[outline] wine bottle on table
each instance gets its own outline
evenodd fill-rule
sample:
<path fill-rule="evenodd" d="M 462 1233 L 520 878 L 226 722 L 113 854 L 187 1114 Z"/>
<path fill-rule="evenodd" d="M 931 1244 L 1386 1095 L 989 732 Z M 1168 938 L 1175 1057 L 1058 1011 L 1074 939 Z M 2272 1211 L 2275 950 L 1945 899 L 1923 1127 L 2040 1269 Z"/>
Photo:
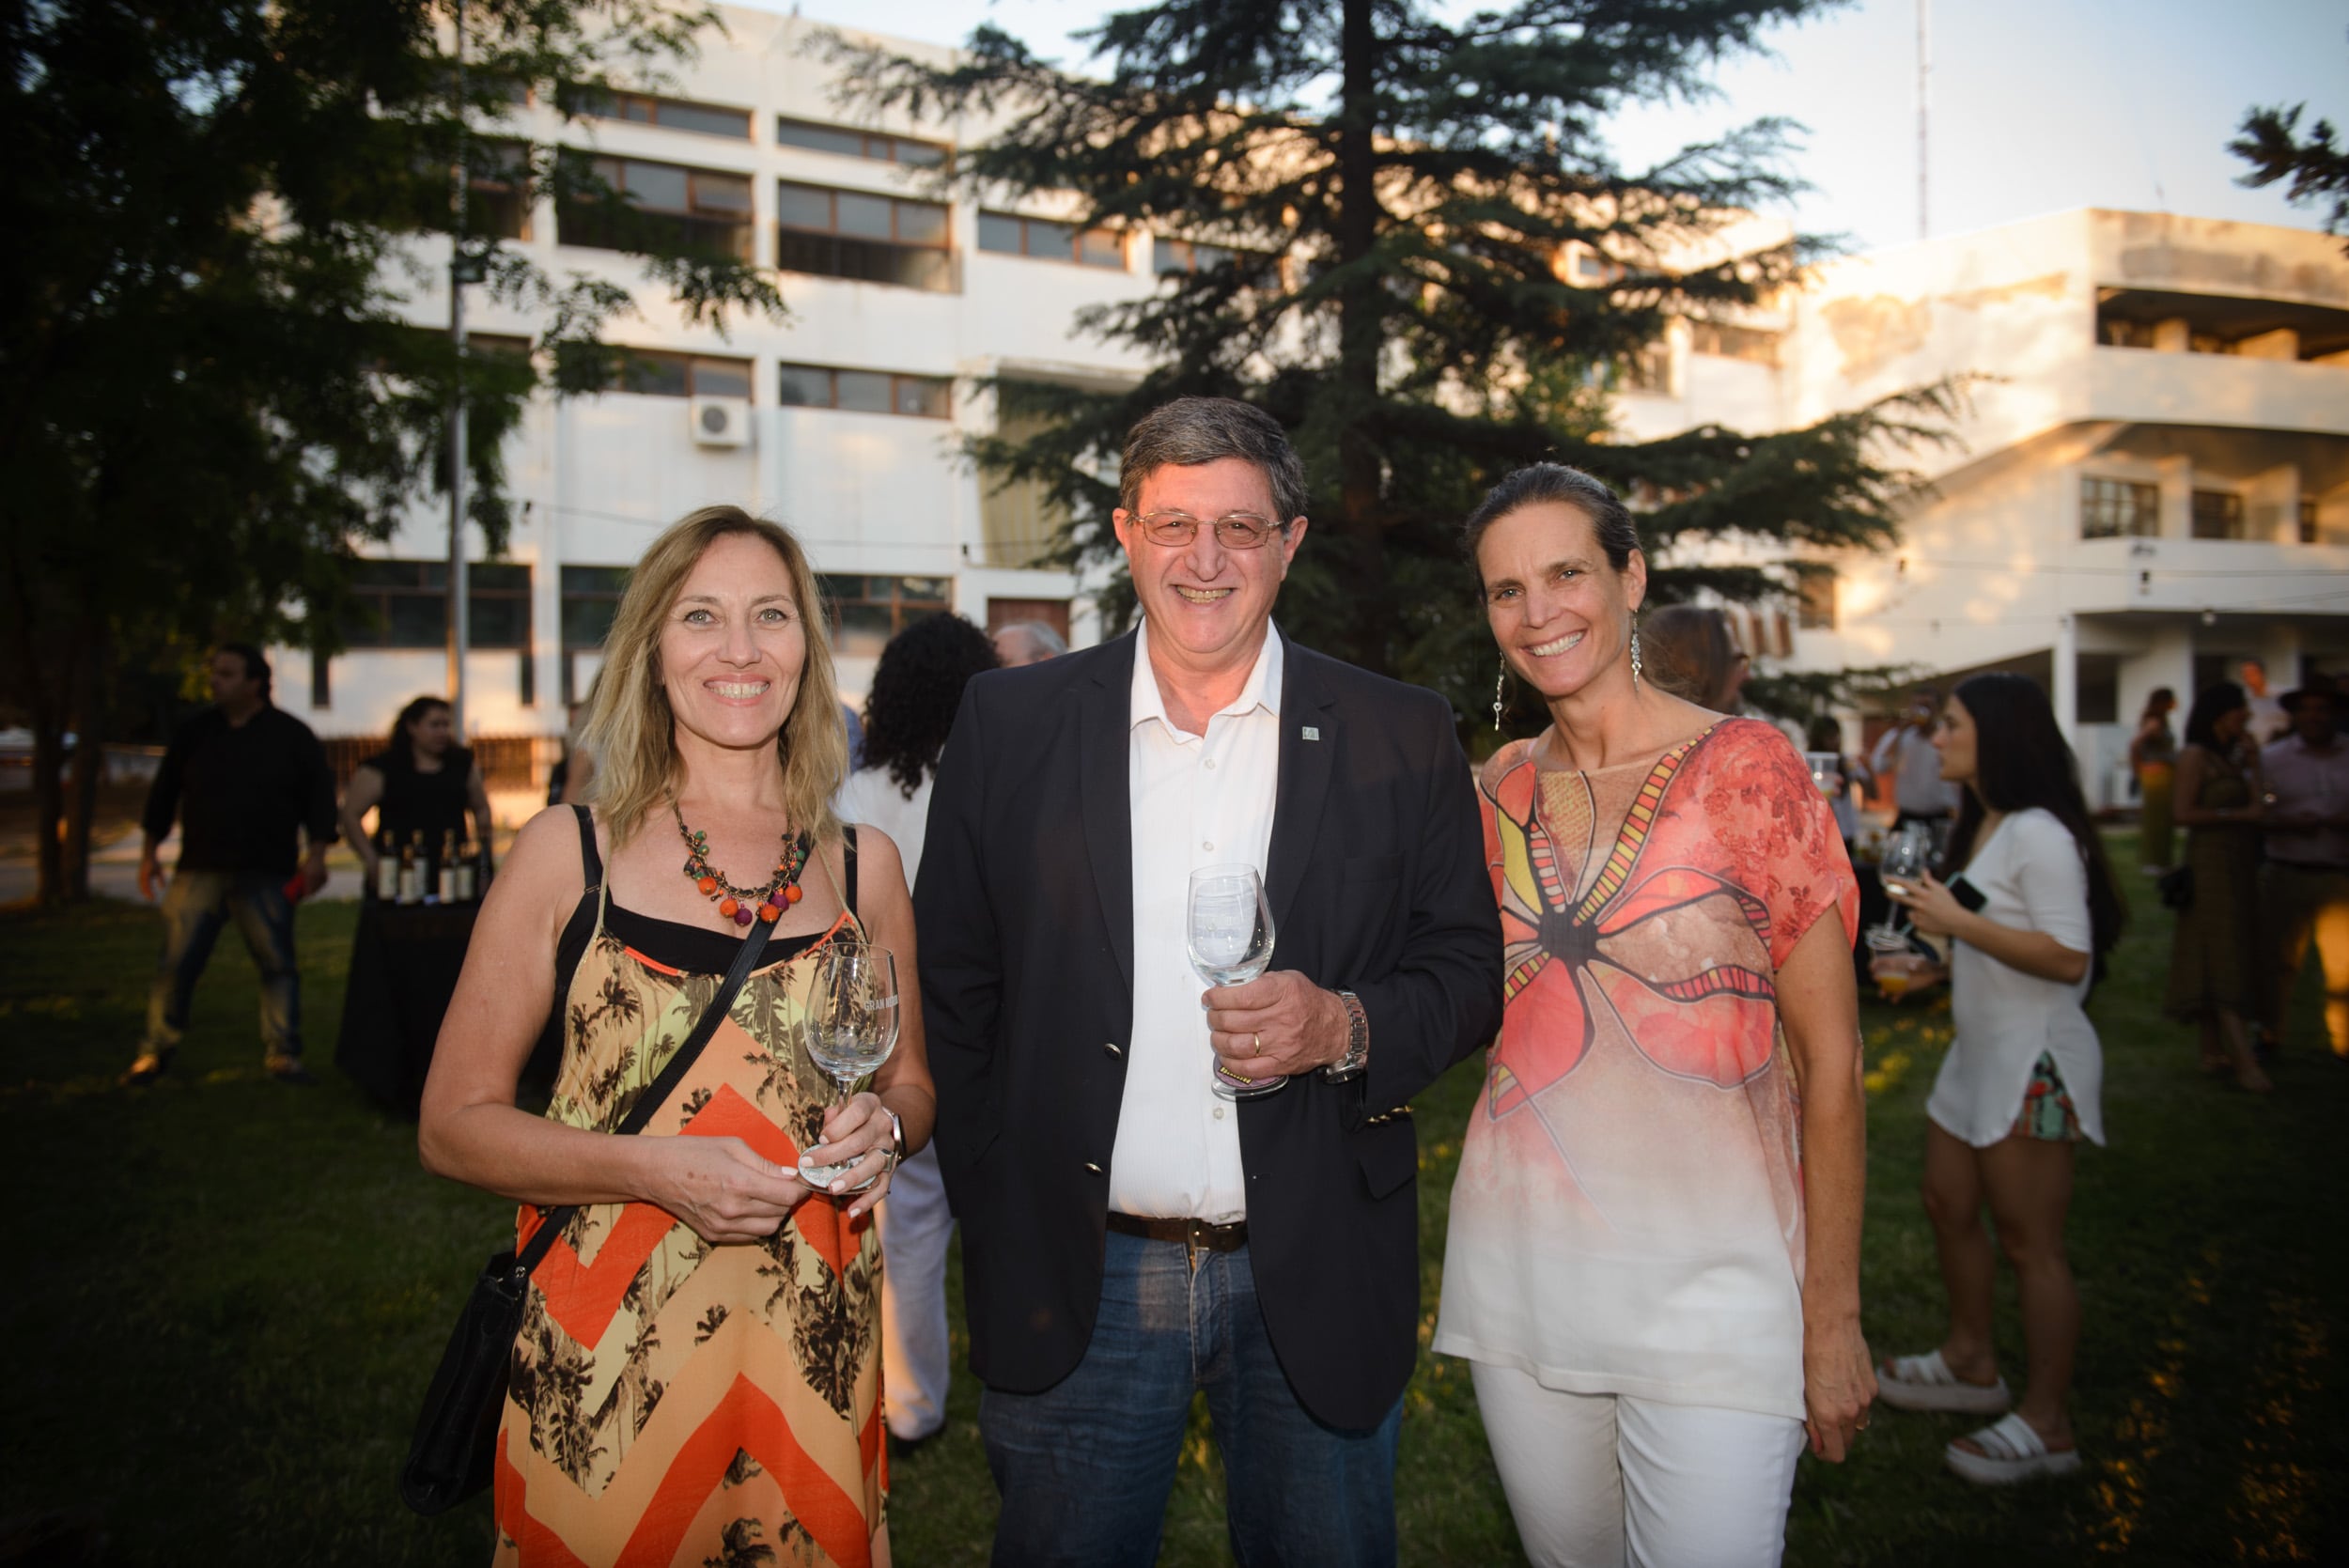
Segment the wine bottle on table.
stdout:
<path fill-rule="evenodd" d="M 457 836 L 453 829 L 444 831 L 436 863 L 435 887 L 439 903 L 451 903 L 457 901 L 458 852 Z"/>
<path fill-rule="evenodd" d="M 409 842 L 402 846 L 400 852 L 397 899 L 401 906 L 416 905 L 423 897 L 424 855 L 422 833 L 418 831 L 411 835 Z"/>
<path fill-rule="evenodd" d="M 394 903 L 398 897 L 400 860 L 388 827 L 381 827 L 376 839 L 377 859 L 373 893 L 380 903 Z"/>
<path fill-rule="evenodd" d="M 478 895 L 474 845 L 468 838 L 459 845 L 455 864 L 455 897 L 459 902 L 473 903 Z"/>

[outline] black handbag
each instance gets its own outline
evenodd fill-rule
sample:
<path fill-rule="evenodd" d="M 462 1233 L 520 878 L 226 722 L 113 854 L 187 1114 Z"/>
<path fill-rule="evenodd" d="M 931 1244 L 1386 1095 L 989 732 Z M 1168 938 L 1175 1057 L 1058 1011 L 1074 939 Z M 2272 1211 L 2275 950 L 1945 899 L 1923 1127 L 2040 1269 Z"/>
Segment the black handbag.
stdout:
<path fill-rule="evenodd" d="M 433 1376 L 399 1478 L 400 1496 L 410 1508 L 425 1516 L 438 1515 L 489 1486 L 515 1339 L 521 1327 L 531 1274 L 578 1210 L 570 1204 L 546 1214 L 522 1252 L 506 1250 L 491 1258 L 474 1283 Z M 664 1068 L 614 1130 L 614 1136 L 637 1133 L 674 1094 L 749 976 L 776 923 L 755 922 L 710 1003 Z"/>
<path fill-rule="evenodd" d="M 2183 911 L 2191 906 L 2194 891 L 2194 882 L 2191 864 L 2181 864 L 2162 874 L 2155 881 L 2157 895 L 2162 905 L 2173 910 Z"/>

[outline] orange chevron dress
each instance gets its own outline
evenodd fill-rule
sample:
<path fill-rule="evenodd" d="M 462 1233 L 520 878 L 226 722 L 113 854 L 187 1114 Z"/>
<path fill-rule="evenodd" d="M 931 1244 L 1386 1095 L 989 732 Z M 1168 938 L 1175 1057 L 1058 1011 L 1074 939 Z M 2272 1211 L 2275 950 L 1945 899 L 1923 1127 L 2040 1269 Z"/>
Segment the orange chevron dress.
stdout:
<path fill-rule="evenodd" d="M 756 1244 L 710 1245 L 665 1211 L 644 1202 L 583 1206 L 537 1270 L 514 1355 L 492 1486 L 500 1565 L 770 1563 L 869 1565 L 885 1502 L 879 1345 L 881 1249 L 869 1219 L 844 1224 L 837 1203 L 820 1196 L 803 1203 L 775 1235 Z M 660 1072 L 716 990 L 735 938 L 628 914 L 598 889 L 594 933 L 564 991 L 567 1049 L 548 1117 L 580 1128 L 614 1128 Z M 846 913 L 819 938 L 772 939 L 785 958 L 754 973 L 671 1101 L 638 1136 L 733 1136 L 786 1167 L 815 1141 L 833 1087 L 794 1043 L 814 947 L 857 934 L 851 859 Z M 526 1242 L 538 1212 L 525 1207 L 518 1230 Z M 646 946 L 689 962 L 662 963 Z"/>

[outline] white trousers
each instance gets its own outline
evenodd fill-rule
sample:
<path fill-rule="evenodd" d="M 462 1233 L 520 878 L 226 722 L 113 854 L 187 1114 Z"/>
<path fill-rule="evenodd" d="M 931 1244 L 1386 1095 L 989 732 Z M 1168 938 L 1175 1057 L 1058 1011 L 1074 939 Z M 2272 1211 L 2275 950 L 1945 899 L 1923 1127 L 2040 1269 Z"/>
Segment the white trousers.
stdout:
<path fill-rule="evenodd" d="M 943 1424 L 951 1365 L 945 1288 L 946 1256 L 954 1224 L 934 1150 L 927 1147 L 906 1160 L 893 1175 L 889 1193 L 878 1209 L 883 1253 L 882 1293 L 882 1366 L 886 1425 L 903 1442 L 926 1437 Z"/>
<path fill-rule="evenodd" d="M 1743 1411 L 1675 1405 L 1625 1396 L 1554 1391 L 1515 1368 L 1471 1362 L 1474 1387 L 1486 1434 L 1527 1559 L 1540 1568 L 1773 1568 L 1781 1562 L 1791 1491 L 1806 1434 L 1800 1421 Z"/>

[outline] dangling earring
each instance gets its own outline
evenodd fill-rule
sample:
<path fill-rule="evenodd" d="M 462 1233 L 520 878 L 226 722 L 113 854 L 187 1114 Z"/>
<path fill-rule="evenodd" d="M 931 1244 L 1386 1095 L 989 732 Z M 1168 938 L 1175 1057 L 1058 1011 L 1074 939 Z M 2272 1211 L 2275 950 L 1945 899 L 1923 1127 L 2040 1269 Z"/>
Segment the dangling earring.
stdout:
<path fill-rule="evenodd" d="M 1504 705 L 1504 691 L 1506 673 L 1505 654 L 1501 659 L 1497 675 L 1493 705 L 1494 727 L 1496 733 L 1501 733 L 1502 726 L 1501 722 Z"/>
<path fill-rule="evenodd" d="M 1636 695 L 1642 673 L 1641 650 L 1635 611 L 1631 616 L 1630 649 L 1631 673 Z"/>

